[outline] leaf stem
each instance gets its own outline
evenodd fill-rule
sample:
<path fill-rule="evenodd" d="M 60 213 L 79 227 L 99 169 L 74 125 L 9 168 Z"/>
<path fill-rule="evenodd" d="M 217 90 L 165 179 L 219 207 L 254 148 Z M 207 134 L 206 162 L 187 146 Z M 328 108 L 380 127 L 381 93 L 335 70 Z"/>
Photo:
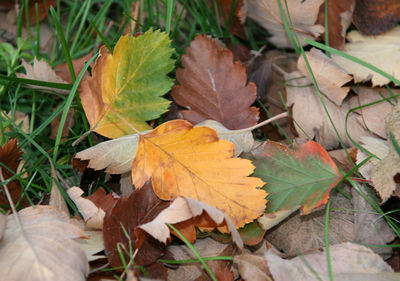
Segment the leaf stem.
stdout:
<path fill-rule="evenodd" d="M 283 112 L 283 113 L 277 115 L 253 126 L 247 128 L 236 130 L 231 131 L 234 133 L 241 133 L 251 131 L 258 128 L 270 123 L 279 119 L 284 118 L 288 116 L 288 114 L 287 112 Z"/>

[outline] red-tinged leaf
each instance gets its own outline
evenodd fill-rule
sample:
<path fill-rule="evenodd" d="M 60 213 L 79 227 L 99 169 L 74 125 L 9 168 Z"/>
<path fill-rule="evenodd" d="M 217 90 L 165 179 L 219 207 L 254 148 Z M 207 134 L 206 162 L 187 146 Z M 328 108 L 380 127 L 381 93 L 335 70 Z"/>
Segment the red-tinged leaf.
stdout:
<path fill-rule="evenodd" d="M 294 151 L 289 150 L 288 148 L 278 143 L 268 142 L 261 153 L 257 155 L 256 168 L 254 175 L 259 177 L 267 183 L 264 188 L 269 194 L 267 205 L 267 213 L 289 209 L 301 205 L 301 214 L 307 214 L 315 210 L 324 206 L 328 200 L 331 189 L 341 180 L 342 176 L 335 164 L 321 145 L 313 141 L 301 145 Z"/>
<path fill-rule="evenodd" d="M 196 124 L 205 120 L 215 120 L 219 122 L 229 129 L 239 129 L 249 127 L 255 125 L 258 120 L 258 109 L 254 107 L 250 107 L 256 98 L 256 87 L 254 83 L 247 83 L 247 77 L 245 69 L 240 62 L 234 62 L 232 52 L 225 48 L 219 48 L 216 40 L 211 39 L 204 35 L 198 35 L 191 43 L 189 47 L 185 49 L 186 54 L 182 56 L 181 61 L 184 67 L 177 70 L 176 75 L 179 85 L 173 86 L 172 95 L 176 102 L 189 109 L 182 111 L 184 119 Z"/>
<path fill-rule="evenodd" d="M 342 49 L 344 45 L 345 41 L 345 34 L 347 29 L 350 25 L 352 20 L 352 16 L 356 0 L 343 0 L 341 1 L 328 1 L 328 26 L 329 44 L 330 46 L 338 49 Z M 325 5 L 321 5 L 316 23 L 325 26 Z M 324 38 L 324 36 L 321 37 Z"/>
<path fill-rule="evenodd" d="M 0 161 L 2 164 L 0 171 L 4 179 L 6 180 L 14 176 L 17 171 L 18 166 L 20 162 L 20 158 L 22 154 L 18 145 L 17 144 L 17 139 L 13 139 L 8 141 L 2 146 L 0 146 Z M 7 187 L 11 195 L 13 201 L 17 206 L 24 207 L 28 206 L 28 202 L 25 196 L 20 198 L 23 192 L 19 181 L 16 179 L 8 183 Z M 0 206 L 4 208 L 4 206 L 9 206 L 9 203 L 5 195 L 3 188 L 1 186 L 0 191 Z M 21 198 L 21 200 L 18 205 L 17 203 L 20 199 Z"/>
<path fill-rule="evenodd" d="M 134 232 L 135 228 L 139 225 L 152 221 L 161 211 L 169 206 L 169 202 L 161 200 L 155 195 L 151 187 L 151 183 L 147 183 L 143 188 L 134 190 L 129 197 L 121 197 L 109 214 L 108 212 L 104 218 L 103 233 L 105 252 L 112 267 L 122 266 L 117 247 L 118 244 L 123 245 L 121 248 L 125 255 L 125 259 L 129 262 L 129 250 L 131 245 L 133 253 L 137 249 L 136 244 L 136 238 Z M 153 269 L 148 271 L 150 278 L 157 278 L 166 279 L 167 270 L 160 264 L 156 264 L 157 259 L 161 258 L 165 253 L 166 249 L 165 245 L 150 237 L 147 237 L 136 254 L 135 259 L 135 264 Z M 124 228 L 129 237 L 126 236 L 122 227 Z"/>
<path fill-rule="evenodd" d="M 112 194 L 114 193 L 110 193 L 106 194 L 106 192 L 101 186 L 96 192 L 90 195 L 85 198 L 93 202 L 97 207 L 102 209 L 103 211 L 107 213 L 111 211 L 115 205 L 118 200 L 119 199 Z"/>

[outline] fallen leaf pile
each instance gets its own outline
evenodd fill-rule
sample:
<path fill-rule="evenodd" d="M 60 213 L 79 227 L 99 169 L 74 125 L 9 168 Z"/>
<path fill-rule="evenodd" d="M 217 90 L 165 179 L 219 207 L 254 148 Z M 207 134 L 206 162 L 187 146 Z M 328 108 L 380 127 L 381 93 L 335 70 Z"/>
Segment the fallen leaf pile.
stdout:
<path fill-rule="evenodd" d="M 0 152 L 0 208 L 5 211 L 0 213 L 0 280 L 105 280 L 111 276 L 126 280 L 261 280 L 274 281 L 309 280 L 334 280 L 397 280 L 399 276 L 385 260 L 394 257 L 390 243 L 397 244 L 398 225 L 388 204 L 400 199 L 400 107 L 397 101 L 399 94 L 400 64 L 398 4 L 390 0 L 379 6 L 380 0 L 357 1 L 287 0 L 222 0 L 218 2 L 205 1 L 207 9 L 214 10 L 221 28 L 232 36 L 220 41 L 204 34 L 191 37 L 182 53 L 173 35 L 156 28 L 130 35 L 127 28 L 112 48 L 103 46 L 72 62 L 75 74 L 81 73 L 79 86 L 66 63 L 53 67 L 44 59 L 32 58 L 33 64 L 22 60 L 16 75 L 20 78 L 72 85 L 78 90 L 82 113 L 86 116 L 95 145 L 51 163 L 51 198 L 42 197 L 41 205 L 32 206 L 41 195 L 30 196 L 21 166 L 27 165 L 26 141 L 9 138 L 10 128 L 18 127 L 24 136 L 34 132 L 28 116 L 2 112 L 2 128 Z M 52 139 L 61 129 L 63 140 L 67 140 L 76 116 L 72 106 L 63 129 L 58 118 L 52 124 Z M 254 24 L 268 36 L 267 51 L 248 50 L 247 40 L 254 42 Z M 66 181 L 54 166 L 64 168 L 67 157 L 77 174 Z M 131 7 L 133 16 L 141 19 L 131 28 L 142 31 L 141 2 L 134 2 Z M 39 93 L 53 91 L 72 99 L 71 91 L 29 85 Z M 343 52 L 306 47 L 312 40 L 318 40 Z M 384 71 L 386 77 L 342 54 L 355 57 Z M 93 55 L 98 58 L 84 74 L 81 69 Z M 184 20 L 193 16 L 183 12 L 180 16 Z M 272 45 L 286 50 L 271 52 Z M 369 248 L 361 245 L 382 245 Z M 382 6 L 392 11 L 383 12 Z"/>

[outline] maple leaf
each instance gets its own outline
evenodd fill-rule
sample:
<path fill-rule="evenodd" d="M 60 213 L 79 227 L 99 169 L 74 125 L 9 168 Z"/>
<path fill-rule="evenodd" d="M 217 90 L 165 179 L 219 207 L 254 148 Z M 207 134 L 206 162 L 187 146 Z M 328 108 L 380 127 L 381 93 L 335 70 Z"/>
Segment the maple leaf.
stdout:
<path fill-rule="evenodd" d="M 400 59 L 399 51 L 400 39 L 400 28 L 399 26 L 384 34 L 376 36 L 365 36 L 355 30 L 348 33 L 347 36 L 349 43 L 345 44 L 343 52 L 369 63 L 381 69 L 390 74 L 397 79 L 400 79 L 400 66 L 398 62 Z M 339 65 L 349 73 L 353 75 L 355 83 L 371 80 L 373 87 L 378 86 L 382 86 L 390 82 L 389 78 L 384 77 L 370 69 L 350 60 L 338 55 L 332 54 L 332 59 Z"/>
<path fill-rule="evenodd" d="M 396 26 L 400 19 L 400 5 L 399 1 L 395 0 L 357 0 L 355 9 L 353 15 L 353 22 L 357 29 L 361 31 L 364 35 L 378 35 L 383 33 L 387 31 Z"/>
<path fill-rule="evenodd" d="M 255 161 L 256 169 L 254 174 L 268 183 L 264 188 L 269 193 L 267 205 L 267 213 L 275 212 L 284 209 L 289 209 L 301 205 L 302 214 L 307 214 L 321 207 L 327 202 L 331 189 L 341 180 L 342 176 L 335 164 L 326 151 L 316 142 L 310 141 L 300 146 L 293 152 L 286 147 L 276 142 L 268 142 L 261 153 L 257 157 L 259 160 Z"/>
<path fill-rule="evenodd" d="M 0 167 L 0 172 L 5 181 L 6 180 L 14 176 L 17 171 L 22 153 L 19 149 L 20 149 L 17 143 L 17 139 L 11 139 L 2 146 L 0 146 L 0 162 L 6 167 Z M 22 188 L 19 181 L 15 179 L 8 183 L 7 182 L 7 186 L 14 204 L 18 204 L 16 203 L 19 202 L 18 206 L 25 207 L 29 204 L 25 196 L 21 197 L 23 195 Z M 1 188 L 0 199 L 0 205 L 4 205 L 8 206 L 9 203 L 4 193 L 3 188 Z"/>
<path fill-rule="evenodd" d="M 116 267 L 122 265 L 118 251 L 117 245 L 122 243 L 121 249 L 125 256 L 125 259 L 129 261 L 129 249 L 132 248 L 133 252 L 137 249 L 135 231 L 136 227 L 142 224 L 152 221 L 161 211 L 169 206 L 169 202 L 160 199 L 154 194 L 150 182 L 140 189 L 136 189 L 127 197 L 121 197 L 110 212 L 104 217 L 103 232 L 105 252 L 112 267 Z M 136 265 L 148 267 L 154 266 L 158 269 L 148 270 L 148 274 L 153 278 L 161 278 L 166 279 L 166 269 L 159 263 L 155 262 L 166 253 L 165 245 L 148 236 L 139 248 L 134 260 Z"/>
<path fill-rule="evenodd" d="M 157 118 L 163 113 L 167 111 L 170 102 L 160 97 L 171 88 L 173 81 L 166 76 L 174 68 L 174 62 L 170 57 L 173 51 L 170 47 L 170 41 L 167 34 L 157 31 L 149 30 L 144 34 L 136 37 L 122 36 L 116 45 L 113 54 L 109 54 L 105 47 L 100 48 L 100 54 L 93 69 L 93 76 L 85 75 L 79 89 L 81 101 L 92 130 L 109 138 L 114 138 L 134 133 L 132 127 L 140 131 L 147 130 L 151 128 L 145 121 Z M 124 117 L 122 121 L 119 116 Z"/>
<path fill-rule="evenodd" d="M 208 204 L 224 212 L 234 223 L 236 227 L 240 227 L 260 216 L 264 212 L 266 202 L 265 198 L 267 194 L 261 189 L 256 188 L 263 186 L 264 182 L 258 178 L 247 176 L 253 172 L 254 167 L 248 159 L 232 158 L 234 150 L 234 145 L 227 141 L 219 139 L 215 131 L 206 127 L 194 127 L 189 122 L 182 120 L 175 120 L 164 123 L 149 133 L 140 137 L 138 150 L 132 168 L 132 183 L 139 188 L 151 177 L 154 190 L 158 197 L 164 200 L 171 200 L 179 196 L 189 197 Z"/>
<path fill-rule="evenodd" d="M 251 82 L 246 85 L 247 80 L 245 68 L 238 62 L 233 62 L 233 55 L 227 48 L 219 48 L 215 40 L 208 38 L 204 35 L 198 35 L 191 43 L 189 47 L 185 49 L 186 54 L 182 56 L 181 61 L 184 67 L 177 70 L 176 75 L 179 85 L 174 86 L 172 92 L 172 96 L 179 105 L 190 108 L 181 112 L 184 118 L 194 124 L 208 119 L 215 120 L 219 122 L 229 129 L 239 129 L 249 127 L 256 124 L 258 119 L 258 109 L 254 107 L 250 107 L 256 98 L 256 88 L 255 84 Z"/>
<path fill-rule="evenodd" d="M 289 18 L 286 9 L 286 3 L 289 11 L 291 21 L 302 45 L 307 45 L 303 42 L 305 38 L 314 39 L 318 38 L 324 31 L 324 26 L 315 23 L 318 16 L 319 8 L 324 1 L 325 0 L 279 0 L 285 12 L 286 18 Z M 271 42 L 279 47 L 288 48 L 293 48 L 289 40 L 285 30 L 279 6 L 278 1 L 262 0 L 248 0 L 248 17 L 256 21 L 273 35 L 269 40 Z"/>
<path fill-rule="evenodd" d="M 52 207 L 48 206 L 37 206 L 23 209 L 16 214 L 8 215 L 6 229 L 3 238 L 0 242 L 0 279 L 3 280 L 71 280 L 86 280 L 89 270 L 89 268 L 85 254 L 77 244 L 70 239 L 86 236 L 82 230 L 70 223 L 68 216 Z M 17 214 L 20 222 L 18 222 L 15 217 Z"/>

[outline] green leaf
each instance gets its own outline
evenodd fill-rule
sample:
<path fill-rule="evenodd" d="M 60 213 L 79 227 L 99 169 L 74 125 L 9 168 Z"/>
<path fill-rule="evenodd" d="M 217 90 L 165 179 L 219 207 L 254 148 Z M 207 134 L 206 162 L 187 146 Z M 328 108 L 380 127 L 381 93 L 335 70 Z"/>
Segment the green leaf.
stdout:
<path fill-rule="evenodd" d="M 323 206 L 328 200 L 330 191 L 342 178 L 341 174 L 333 161 L 325 150 L 317 142 L 309 141 L 293 151 L 278 143 L 268 142 L 262 152 L 254 163 L 256 167 L 254 175 L 260 178 L 267 183 L 264 188 L 269 194 L 267 198 L 267 213 L 276 212 L 280 210 L 287 210 L 300 205 L 302 214 L 307 214 Z"/>
<path fill-rule="evenodd" d="M 83 107 L 92 129 L 98 133 L 110 138 L 116 138 L 124 135 L 136 133 L 133 128 L 139 131 L 152 129 L 145 121 L 156 119 L 168 110 L 169 101 L 161 97 L 171 89 L 173 82 L 167 75 L 174 67 L 174 61 L 170 58 L 173 52 L 168 35 L 164 32 L 149 30 L 145 34 L 134 37 L 128 35 L 121 37 L 115 47 L 113 54 L 109 54 L 104 46 L 100 51 L 100 55 L 93 69 L 93 76 L 86 75 L 80 87 L 80 95 Z"/>

